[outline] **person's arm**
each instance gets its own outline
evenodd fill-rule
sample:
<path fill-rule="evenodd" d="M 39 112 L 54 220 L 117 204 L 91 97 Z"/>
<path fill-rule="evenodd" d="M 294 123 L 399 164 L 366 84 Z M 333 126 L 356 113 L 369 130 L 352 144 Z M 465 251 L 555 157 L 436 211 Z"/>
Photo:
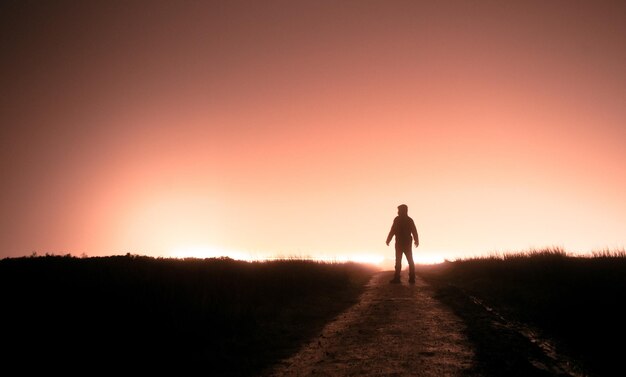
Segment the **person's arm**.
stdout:
<path fill-rule="evenodd" d="M 419 238 L 417 230 L 414 222 L 412 220 L 411 225 L 411 231 L 413 235 L 414 239 L 415 246 L 418 247 L 419 245 Z"/>
<path fill-rule="evenodd" d="M 394 219 L 394 221 L 391 228 L 386 240 L 386 242 L 387 246 L 388 246 L 392 239 L 395 233 L 396 222 Z"/>

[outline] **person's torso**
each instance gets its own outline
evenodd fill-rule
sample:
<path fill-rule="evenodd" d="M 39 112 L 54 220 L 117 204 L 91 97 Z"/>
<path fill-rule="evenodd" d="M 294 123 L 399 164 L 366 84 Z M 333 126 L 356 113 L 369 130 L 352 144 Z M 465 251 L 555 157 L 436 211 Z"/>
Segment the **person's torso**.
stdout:
<path fill-rule="evenodd" d="M 395 220 L 394 219 L 395 225 L 395 232 L 396 242 L 405 243 L 411 243 L 412 239 L 412 235 L 413 221 L 410 217 L 406 216 L 397 216 Z"/>

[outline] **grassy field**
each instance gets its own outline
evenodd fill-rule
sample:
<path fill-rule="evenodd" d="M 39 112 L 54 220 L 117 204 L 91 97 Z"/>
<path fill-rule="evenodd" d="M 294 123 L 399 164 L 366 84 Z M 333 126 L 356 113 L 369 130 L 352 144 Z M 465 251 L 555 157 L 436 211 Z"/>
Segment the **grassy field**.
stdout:
<path fill-rule="evenodd" d="M 594 376 L 613 376 L 623 369 L 621 345 L 626 335 L 626 305 L 626 254 L 622 252 L 608 252 L 596 254 L 592 257 L 580 257 L 570 256 L 560 249 L 547 250 L 449 262 L 433 266 L 422 266 L 418 268 L 419 274 L 436 288 L 442 301 L 447 302 L 470 326 L 468 334 L 478 348 L 478 358 L 484 371 L 489 372 L 509 370 L 512 375 L 535 375 L 537 371 L 527 364 L 529 373 L 519 373 L 522 360 L 528 358 L 527 352 L 536 352 L 536 345 L 530 344 L 511 332 L 505 342 L 500 335 L 504 330 L 494 328 L 487 317 L 499 315 L 512 321 L 529 325 L 542 338 L 554 340 L 558 350 L 580 362 L 583 374 Z M 492 313 L 485 313 L 484 307 L 493 309 Z M 476 304 L 476 299 L 484 305 L 481 309 Z"/>
<path fill-rule="evenodd" d="M 335 264 L 295 260 L 264 262 L 243 262 L 226 259 L 165 259 L 128 255 L 122 256 L 83 258 L 60 256 L 9 258 L 0 261 L 0 286 L 2 290 L 2 307 L 0 322 L 2 327 L 3 367 L 15 366 L 24 373 L 37 368 L 49 371 L 94 370 L 152 372 L 170 371 L 174 375 L 253 375 L 294 351 L 297 346 L 311 337 L 329 320 L 354 302 L 375 270 L 366 266 L 350 263 Z"/>

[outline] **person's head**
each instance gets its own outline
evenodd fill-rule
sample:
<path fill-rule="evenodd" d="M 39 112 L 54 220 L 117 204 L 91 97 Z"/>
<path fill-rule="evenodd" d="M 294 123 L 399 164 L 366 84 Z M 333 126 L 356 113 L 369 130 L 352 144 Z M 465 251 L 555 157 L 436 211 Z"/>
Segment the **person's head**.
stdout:
<path fill-rule="evenodd" d="M 398 209 L 398 215 L 408 215 L 408 206 L 404 204 L 402 204 L 397 207 Z"/>

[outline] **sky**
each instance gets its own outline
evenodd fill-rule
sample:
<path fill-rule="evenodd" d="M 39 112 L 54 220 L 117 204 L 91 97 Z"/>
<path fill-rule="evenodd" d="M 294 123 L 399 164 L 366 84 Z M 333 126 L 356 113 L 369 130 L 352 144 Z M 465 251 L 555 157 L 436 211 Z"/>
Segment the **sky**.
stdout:
<path fill-rule="evenodd" d="M 49 253 L 93 256 L 135 254 L 166 257 L 175 256 L 254 258 L 299 257 L 377 261 L 394 257 L 385 240 L 399 204 L 407 204 L 421 239 L 414 259 L 422 262 L 557 246 L 575 254 L 604 249 L 624 249 L 626 236 L 626 6 L 621 1 L 149 1 L 3 1 L 0 10 L 0 194 L 0 258 Z"/>

